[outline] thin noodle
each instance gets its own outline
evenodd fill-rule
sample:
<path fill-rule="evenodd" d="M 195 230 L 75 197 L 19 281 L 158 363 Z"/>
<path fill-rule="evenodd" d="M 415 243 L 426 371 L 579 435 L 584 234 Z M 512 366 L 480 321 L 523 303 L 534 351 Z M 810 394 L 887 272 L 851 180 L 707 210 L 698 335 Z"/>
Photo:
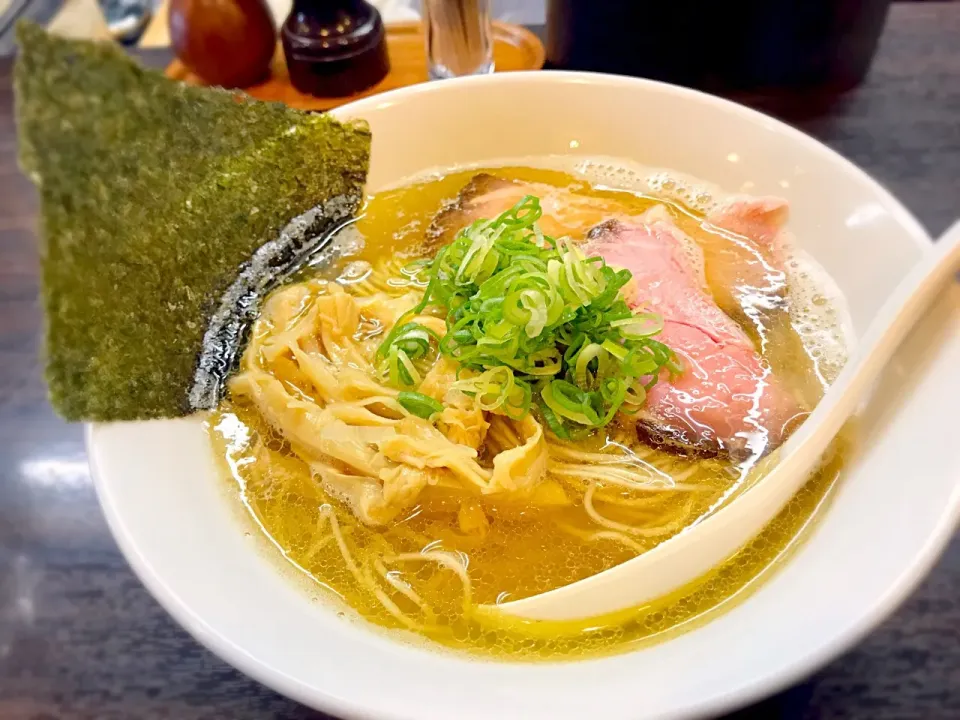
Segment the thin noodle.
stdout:
<path fill-rule="evenodd" d="M 468 612 L 472 599 L 472 584 L 462 561 L 449 552 L 440 550 L 430 550 L 419 553 L 405 553 L 397 555 L 393 559 L 400 562 L 409 561 L 432 561 L 454 572 L 460 579 L 463 585 L 463 602 L 464 612 Z"/>
<path fill-rule="evenodd" d="M 372 577 L 367 580 L 374 596 L 389 613 L 409 629 L 420 632 L 424 632 L 428 629 L 424 624 L 416 622 L 400 609 L 392 599 L 379 587 L 375 583 Z"/>
<path fill-rule="evenodd" d="M 391 575 L 389 570 L 385 566 L 381 558 L 376 558 L 373 562 L 374 567 L 387 583 L 399 593 L 407 598 L 422 610 L 425 609 L 425 604 L 422 599 L 407 582 Z"/>
<path fill-rule="evenodd" d="M 332 507 L 328 504 L 325 504 L 320 507 L 320 513 L 326 517 L 330 523 L 332 533 L 347 567 L 358 583 L 362 586 L 366 584 L 359 568 L 354 560 L 352 555 L 347 547 L 337 519 Z"/>
<path fill-rule="evenodd" d="M 668 534 L 677 530 L 682 526 L 682 519 L 676 519 L 664 525 L 653 528 L 641 528 L 614 521 L 601 515 L 595 508 L 593 504 L 593 495 L 596 489 L 596 483 L 591 483 L 586 492 L 583 499 L 583 506 L 588 515 L 598 524 L 610 529 L 644 537 L 656 537 Z M 686 514 L 682 513 L 681 518 Z"/>
<path fill-rule="evenodd" d="M 646 551 L 646 548 L 624 533 L 616 531 L 584 531 L 567 524 L 558 522 L 557 527 L 581 539 L 589 541 L 606 540 L 620 543 L 628 547 L 639 555 Z"/>
<path fill-rule="evenodd" d="M 329 536 L 322 537 L 314 541 L 305 553 L 304 556 L 305 561 L 309 562 L 313 560 L 318 553 L 334 539 L 332 535 L 327 535 Z"/>
<path fill-rule="evenodd" d="M 347 546 L 334 511 L 329 504 L 324 504 L 320 509 L 321 514 L 330 522 L 332 534 L 335 539 L 345 563 L 359 585 L 367 589 L 391 615 L 411 630 L 426 632 L 427 626 L 412 619 L 397 606 L 395 602 L 384 593 L 371 575 L 369 568 L 365 568 L 366 572 L 362 571 L 356 564 Z M 390 585 L 409 598 L 410 596 L 395 586 L 387 576 L 383 577 Z"/>
<path fill-rule="evenodd" d="M 659 495 L 649 495 L 644 497 L 634 498 L 628 498 L 620 496 L 603 496 L 601 490 L 596 493 L 593 498 L 595 502 L 601 502 L 628 508 L 648 508 L 664 502 L 673 500 L 674 496 L 669 494 Z"/>
<path fill-rule="evenodd" d="M 660 484 L 637 482 L 628 471 L 614 468 L 607 469 L 599 467 L 563 465 L 550 463 L 547 470 L 551 474 L 566 477 L 595 479 L 607 483 L 642 492 L 666 492 L 675 491 L 688 492 L 700 489 L 697 484 L 679 483 L 668 487 Z"/>

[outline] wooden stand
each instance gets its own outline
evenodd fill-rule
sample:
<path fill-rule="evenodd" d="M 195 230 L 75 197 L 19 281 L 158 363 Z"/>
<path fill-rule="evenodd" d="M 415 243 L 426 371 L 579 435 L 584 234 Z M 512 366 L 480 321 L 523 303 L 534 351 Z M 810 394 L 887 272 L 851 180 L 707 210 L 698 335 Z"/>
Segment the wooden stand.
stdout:
<path fill-rule="evenodd" d="M 420 23 L 398 23 L 387 26 L 387 39 L 391 70 L 383 80 L 372 88 L 350 97 L 328 98 L 314 97 L 300 93 L 290 84 L 282 50 L 279 44 L 273 60 L 270 78 L 263 83 L 243 89 L 246 93 L 261 100 L 282 102 L 292 107 L 305 110 L 327 110 L 359 98 L 418 83 L 428 81 L 424 35 Z M 544 61 L 544 48 L 538 38 L 528 30 L 519 26 L 500 22 L 493 22 L 494 58 L 496 72 L 541 69 Z M 165 69 L 168 77 L 192 84 L 204 84 L 202 80 L 191 72 L 179 61 L 175 60 Z"/>

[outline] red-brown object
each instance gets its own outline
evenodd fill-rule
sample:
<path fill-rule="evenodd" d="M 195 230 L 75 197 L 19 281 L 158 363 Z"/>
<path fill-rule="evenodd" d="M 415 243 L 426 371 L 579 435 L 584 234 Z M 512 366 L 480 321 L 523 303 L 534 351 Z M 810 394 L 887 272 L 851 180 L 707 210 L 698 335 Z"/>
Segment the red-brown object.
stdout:
<path fill-rule="evenodd" d="M 267 76 L 276 44 L 276 31 L 271 14 L 264 0 L 172 0 L 168 14 L 169 32 L 174 52 L 180 60 L 207 84 L 233 88 L 246 87 L 263 81 Z"/>

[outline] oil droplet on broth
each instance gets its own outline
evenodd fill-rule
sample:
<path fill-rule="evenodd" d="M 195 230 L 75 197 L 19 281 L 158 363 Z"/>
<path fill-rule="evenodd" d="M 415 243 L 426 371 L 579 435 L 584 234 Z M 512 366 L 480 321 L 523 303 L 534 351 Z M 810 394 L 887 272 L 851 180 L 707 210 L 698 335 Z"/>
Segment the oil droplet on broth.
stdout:
<path fill-rule="evenodd" d="M 452 573 L 432 572 L 426 566 L 396 574 L 414 581 L 435 612 L 434 623 L 418 630 L 425 638 L 450 648 L 515 659 L 582 657 L 623 651 L 693 627 L 744 596 L 789 555 L 831 493 L 850 441 L 841 437 L 820 469 L 765 530 L 731 559 L 689 585 L 654 602 L 607 617 L 572 623 L 531 623 L 507 617 L 461 612 L 462 588 Z M 597 199 L 602 207 L 617 202 L 630 214 L 638 214 L 661 202 L 653 193 L 667 197 L 672 218 L 698 242 L 721 242 L 705 235 L 699 219 L 724 198 L 717 189 L 678 174 L 658 172 L 605 158 L 591 160 L 550 157 L 527 159 L 485 169 L 455 170 L 381 192 L 368 200 L 363 218 L 354 226 L 366 241 L 331 272 L 342 274 L 359 293 L 365 286 L 388 287 L 390 278 L 401 278 L 400 267 L 417 255 L 424 233 L 438 209 L 478 172 L 566 188 Z M 362 589 L 338 548 L 318 524 L 317 507 L 328 500 L 311 479 L 308 466 L 287 451 L 286 444 L 249 409 L 225 404 L 219 411 L 250 430 L 228 436 L 213 433 L 212 439 L 252 518 L 289 560 L 364 619 L 396 632 L 404 626 Z M 476 603 L 492 603 L 505 594 L 516 599 L 573 582 L 629 559 L 636 553 L 615 542 L 589 541 L 556 528 L 557 521 L 576 522 L 575 513 L 547 515 L 488 505 L 494 528 L 482 543 L 460 549 L 468 559 Z M 822 369 L 840 368 L 846 353 L 843 300 L 827 275 L 802 253 L 792 252 L 786 262 L 790 292 L 790 325 L 799 337 L 807 357 Z M 377 544 L 385 534 L 396 551 L 419 552 L 423 536 L 447 541 L 451 531 L 416 511 L 387 534 L 359 526 L 345 540 L 354 548 Z M 704 498 L 701 513 L 727 488 L 718 485 L 716 493 Z M 789 366 L 790 360 L 772 358 L 771 365 Z"/>

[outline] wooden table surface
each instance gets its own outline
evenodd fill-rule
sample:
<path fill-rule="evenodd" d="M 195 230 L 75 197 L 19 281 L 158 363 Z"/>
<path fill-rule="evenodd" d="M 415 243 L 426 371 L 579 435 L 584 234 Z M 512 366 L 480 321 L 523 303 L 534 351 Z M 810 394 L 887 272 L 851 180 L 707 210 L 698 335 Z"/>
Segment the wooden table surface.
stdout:
<path fill-rule="evenodd" d="M 104 523 L 89 476 L 80 427 L 60 422 L 46 404 L 37 351 L 40 335 L 35 240 L 36 202 L 33 190 L 16 168 L 9 60 L 0 60 L 0 720 L 126 718 L 179 720 L 269 718 L 288 720 L 323 717 L 250 681 L 202 648 L 170 619 L 133 576 Z M 866 84 L 829 109 L 811 109 L 787 118 L 862 166 L 890 187 L 935 235 L 960 212 L 960 2 L 895 5 L 876 63 Z M 955 720 L 960 717 L 960 538 L 956 538 L 932 573 L 902 608 L 857 647 L 802 684 L 736 716 L 740 718 L 862 718 L 866 720 Z M 170 56 L 162 53 L 151 60 L 162 65 Z"/>

